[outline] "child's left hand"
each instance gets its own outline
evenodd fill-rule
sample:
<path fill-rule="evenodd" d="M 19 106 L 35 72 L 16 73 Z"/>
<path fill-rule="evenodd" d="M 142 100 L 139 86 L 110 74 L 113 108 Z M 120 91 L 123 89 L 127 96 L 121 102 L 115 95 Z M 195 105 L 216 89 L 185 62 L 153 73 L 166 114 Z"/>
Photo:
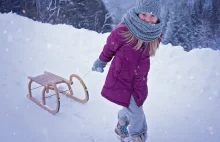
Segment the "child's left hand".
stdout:
<path fill-rule="evenodd" d="M 100 72 L 100 73 L 104 72 L 104 68 L 106 67 L 107 62 L 104 62 L 99 59 L 97 59 L 94 63 L 92 69 L 92 71 Z"/>

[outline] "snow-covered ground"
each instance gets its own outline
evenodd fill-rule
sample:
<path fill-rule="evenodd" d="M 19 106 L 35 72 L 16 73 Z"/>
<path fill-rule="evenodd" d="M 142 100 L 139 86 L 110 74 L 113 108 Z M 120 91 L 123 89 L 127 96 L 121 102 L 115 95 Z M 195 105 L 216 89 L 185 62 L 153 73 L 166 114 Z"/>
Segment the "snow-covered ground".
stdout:
<path fill-rule="evenodd" d="M 100 93 L 108 68 L 107 66 L 104 73 L 90 72 L 93 63 L 99 55 L 107 38 L 108 34 L 98 34 L 92 31 L 81 29 L 76 29 L 70 26 L 64 25 L 50 25 L 32 21 L 32 20 L 9 13 L 10 14 L 0 14 L 0 92 L 1 96 L 0 111 L 0 141 L 3 142 L 103 142 L 117 142 L 118 140 L 114 135 L 114 130 L 117 120 L 117 112 L 121 107 L 111 103 L 101 97 Z M 161 45 L 156 57 L 151 58 L 151 69 L 149 75 L 149 96 L 144 106 L 147 118 L 149 130 L 149 137 L 148 142 L 219 142 L 220 138 L 220 126 L 219 122 L 220 118 L 220 68 L 219 64 L 220 58 L 220 52 L 209 49 L 198 49 L 188 52 L 184 52 L 182 47 L 173 47 L 169 45 Z M 77 74 L 83 79 L 87 86 L 89 91 L 90 99 L 86 104 L 81 104 L 64 96 L 61 96 L 61 107 L 60 112 L 56 115 L 52 115 L 42 109 L 27 98 L 28 88 L 28 76 L 35 76 L 43 73 L 45 71 L 52 72 L 68 79 L 71 73 Z M 34 96 L 40 98 L 40 92 Z"/>

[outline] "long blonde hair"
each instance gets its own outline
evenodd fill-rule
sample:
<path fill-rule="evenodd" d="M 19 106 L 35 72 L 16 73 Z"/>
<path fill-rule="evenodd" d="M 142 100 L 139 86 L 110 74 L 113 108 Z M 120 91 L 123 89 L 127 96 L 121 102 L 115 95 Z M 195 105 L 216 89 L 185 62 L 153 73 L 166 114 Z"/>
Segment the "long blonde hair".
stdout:
<path fill-rule="evenodd" d="M 130 44 L 136 41 L 137 41 L 137 43 L 135 47 L 133 48 L 137 50 L 138 50 L 143 46 L 141 45 L 145 42 L 141 40 L 134 37 L 130 31 L 121 31 L 122 36 L 124 37 L 127 44 Z M 157 48 L 158 50 L 159 45 L 159 41 L 160 40 L 156 39 L 150 42 L 150 56 L 155 56 L 156 52 Z"/>

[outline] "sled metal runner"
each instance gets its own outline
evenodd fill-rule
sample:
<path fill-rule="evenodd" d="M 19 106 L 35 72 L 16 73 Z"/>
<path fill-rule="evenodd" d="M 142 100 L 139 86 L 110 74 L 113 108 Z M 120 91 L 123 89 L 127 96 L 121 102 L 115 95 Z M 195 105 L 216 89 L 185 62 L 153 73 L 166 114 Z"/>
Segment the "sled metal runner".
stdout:
<path fill-rule="evenodd" d="M 84 82 L 83 81 L 78 75 L 74 74 L 70 75 L 70 76 L 69 80 L 66 79 L 52 73 L 48 72 L 45 71 L 44 74 L 36 76 L 37 77 L 28 77 L 30 80 L 28 85 L 29 95 L 28 93 L 28 98 L 35 103 L 45 110 L 54 115 L 58 113 L 60 108 L 60 99 L 59 94 L 62 94 L 76 101 L 84 104 L 85 103 L 89 100 L 89 96 L 87 88 Z M 71 85 L 74 85 L 73 78 L 75 78 L 79 81 L 83 88 L 85 97 L 84 99 L 80 99 L 74 96 L 73 91 Z M 56 101 L 56 108 L 54 109 L 50 109 L 50 108 L 46 106 L 46 93 L 49 93 L 50 89 L 51 90 L 55 91 Z M 42 91 L 42 103 L 35 98 L 34 98 L 31 91 L 40 87 L 37 87 L 33 89 L 32 88 L 31 89 L 33 81 L 34 82 L 41 85 L 43 87 L 44 87 Z M 65 92 L 67 91 L 59 90 L 57 87 L 58 83 L 59 85 L 60 83 L 64 83 L 67 85 L 69 93 Z"/>

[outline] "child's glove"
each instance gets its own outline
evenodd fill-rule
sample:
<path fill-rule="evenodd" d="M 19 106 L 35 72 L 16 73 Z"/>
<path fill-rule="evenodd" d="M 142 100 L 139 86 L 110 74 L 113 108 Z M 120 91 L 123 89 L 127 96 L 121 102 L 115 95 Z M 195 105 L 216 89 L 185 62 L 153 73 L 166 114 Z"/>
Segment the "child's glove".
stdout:
<path fill-rule="evenodd" d="M 107 62 L 104 62 L 99 59 L 97 59 L 94 63 L 92 69 L 92 71 L 102 72 L 100 73 L 104 72 L 104 68 L 106 67 Z"/>

